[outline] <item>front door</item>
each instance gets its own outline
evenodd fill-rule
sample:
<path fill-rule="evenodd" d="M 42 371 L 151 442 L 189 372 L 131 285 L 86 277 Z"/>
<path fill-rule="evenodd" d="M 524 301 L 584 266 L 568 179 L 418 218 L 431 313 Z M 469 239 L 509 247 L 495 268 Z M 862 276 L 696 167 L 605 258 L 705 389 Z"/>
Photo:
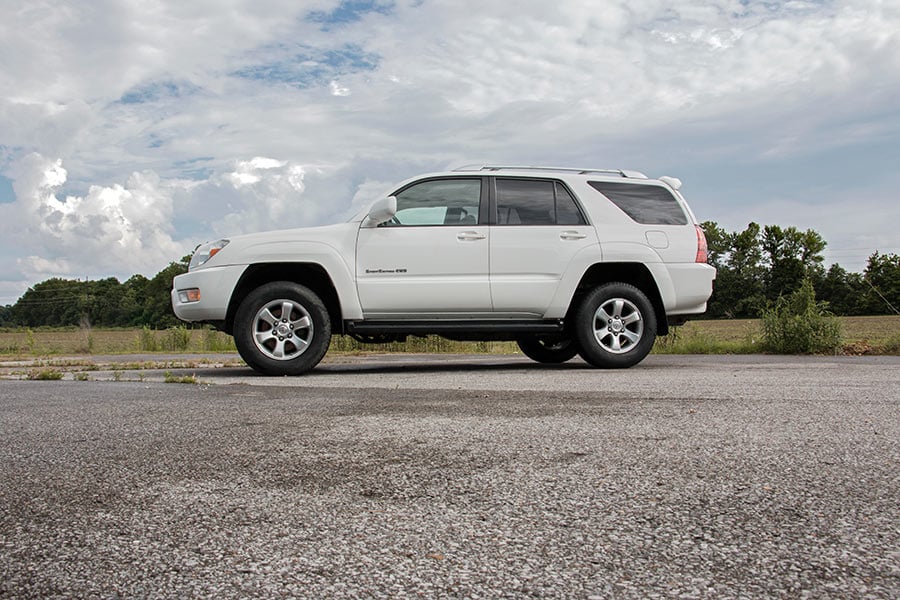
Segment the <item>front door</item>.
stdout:
<path fill-rule="evenodd" d="M 366 319 L 426 319 L 482 316 L 489 317 L 492 309 L 488 269 L 489 229 L 481 216 L 482 190 L 482 178 L 435 178 L 417 182 L 397 192 L 397 213 L 391 221 L 376 227 L 364 227 L 360 229 L 357 247 L 357 281 L 359 296 Z"/>

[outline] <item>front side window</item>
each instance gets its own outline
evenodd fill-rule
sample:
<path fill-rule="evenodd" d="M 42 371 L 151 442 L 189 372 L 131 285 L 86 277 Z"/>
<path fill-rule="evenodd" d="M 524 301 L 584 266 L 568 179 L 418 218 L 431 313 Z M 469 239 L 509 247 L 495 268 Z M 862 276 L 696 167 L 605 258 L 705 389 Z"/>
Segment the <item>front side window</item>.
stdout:
<path fill-rule="evenodd" d="M 539 180 L 496 179 L 498 225 L 580 225 L 586 223 L 572 196 L 559 182 Z"/>
<path fill-rule="evenodd" d="M 478 224 L 481 189 L 481 179 L 454 179 L 432 180 L 414 184 L 397 194 L 397 212 L 394 218 L 384 225 L 391 226 L 409 226 L 474 225 Z"/>
<path fill-rule="evenodd" d="M 590 181 L 588 184 L 605 196 L 633 220 L 642 224 L 667 225 L 687 225 L 687 219 L 683 210 L 674 195 L 662 186 L 610 182 Z"/>

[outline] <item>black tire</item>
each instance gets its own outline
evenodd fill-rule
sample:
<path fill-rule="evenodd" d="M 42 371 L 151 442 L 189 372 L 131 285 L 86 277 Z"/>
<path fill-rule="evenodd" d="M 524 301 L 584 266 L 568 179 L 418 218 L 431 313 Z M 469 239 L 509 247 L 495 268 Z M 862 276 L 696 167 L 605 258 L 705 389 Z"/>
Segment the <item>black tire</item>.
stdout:
<path fill-rule="evenodd" d="M 547 364 L 557 364 L 565 362 L 577 355 L 579 351 L 578 344 L 572 339 L 566 337 L 548 336 L 537 336 L 522 337 L 517 342 L 520 349 L 526 356 L 537 362 Z"/>
<path fill-rule="evenodd" d="M 634 285 L 618 282 L 603 284 L 594 289 L 583 298 L 575 314 L 575 334 L 582 358 L 592 365 L 602 368 L 628 368 L 642 361 L 652 348 L 656 335 L 656 316 L 652 304 L 644 293 Z"/>
<path fill-rule="evenodd" d="M 255 370 L 265 375 L 298 375 L 309 371 L 319 363 L 327 351 L 331 338 L 331 326 L 329 314 L 321 299 L 310 289 L 292 282 L 281 281 L 265 284 L 254 290 L 243 300 L 237 311 L 234 324 L 234 337 L 237 348 L 244 361 Z"/>

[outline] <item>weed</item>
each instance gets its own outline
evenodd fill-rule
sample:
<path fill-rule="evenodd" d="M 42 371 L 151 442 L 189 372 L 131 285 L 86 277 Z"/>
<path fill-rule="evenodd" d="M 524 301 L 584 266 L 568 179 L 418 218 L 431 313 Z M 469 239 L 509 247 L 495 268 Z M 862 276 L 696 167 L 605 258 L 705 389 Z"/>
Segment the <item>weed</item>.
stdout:
<path fill-rule="evenodd" d="M 182 352 L 187 350 L 191 340 L 191 331 L 185 327 L 181 326 L 178 326 L 167 329 L 163 345 L 163 349 L 169 351 Z"/>
<path fill-rule="evenodd" d="M 171 383 L 194 384 L 199 383 L 195 375 L 188 375 L 180 376 L 172 374 L 169 370 L 164 373 L 164 383 Z"/>
<path fill-rule="evenodd" d="M 56 369 L 46 368 L 41 370 L 36 369 L 29 371 L 25 377 L 29 380 L 41 380 L 45 381 L 50 380 L 61 380 L 63 377 L 63 373 Z"/>
<path fill-rule="evenodd" d="M 94 342 L 91 325 L 89 319 L 85 316 L 83 316 L 80 322 L 79 329 L 82 340 L 82 345 L 78 348 L 78 352 L 91 354 L 93 352 Z"/>
<path fill-rule="evenodd" d="M 85 372 L 76 372 L 73 376 L 75 381 L 89 381 L 91 380 L 89 375 Z"/>
<path fill-rule="evenodd" d="M 157 341 L 156 332 L 147 326 L 143 326 L 139 334 L 138 343 L 139 350 L 143 352 L 154 352 L 159 350 L 159 346 Z"/>

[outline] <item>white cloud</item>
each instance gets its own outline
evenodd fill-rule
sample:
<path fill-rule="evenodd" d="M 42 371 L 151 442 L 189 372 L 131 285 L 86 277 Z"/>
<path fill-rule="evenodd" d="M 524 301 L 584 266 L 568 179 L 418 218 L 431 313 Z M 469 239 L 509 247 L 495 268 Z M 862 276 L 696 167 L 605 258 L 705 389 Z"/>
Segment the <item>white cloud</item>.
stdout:
<path fill-rule="evenodd" d="M 329 85 L 332 95 L 342 97 L 349 96 L 351 92 L 349 89 L 341 85 L 336 81 L 332 80 Z"/>
<path fill-rule="evenodd" d="M 721 194 L 695 200 L 723 221 L 746 210 L 726 202 L 738 190 L 752 187 L 755 167 L 779 163 L 866 154 L 876 142 L 899 152 L 900 122 L 895 100 L 900 90 L 900 4 L 859 0 L 770 2 L 638 0 L 520 2 L 513 13 L 504 3 L 401 1 L 350 17 L 328 17 L 340 1 L 271 2 L 263 12 L 247 0 L 66 3 L 52 0 L 4 5 L 0 31 L 0 173 L 15 180 L 16 203 L 0 206 L 0 259 L 22 266 L 3 281 L 64 275 L 151 273 L 207 238 L 259 229 L 341 220 L 386 189 L 388 183 L 422 171 L 478 160 L 632 167 L 647 171 L 685 169 L 705 178 L 717 177 L 702 165 L 736 165 Z M 882 218 L 860 215 L 856 229 L 889 236 Z M 822 228 L 841 218 L 836 212 L 822 211 Z M 771 198 L 746 211 L 768 211 Z"/>
<path fill-rule="evenodd" d="M 84 196 L 66 196 L 60 200 L 57 193 L 67 181 L 67 172 L 60 159 L 52 160 L 35 153 L 25 157 L 13 170 L 17 203 L 0 206 L 4 239 L 15 242 L 24 252 L 19 262 L 24 274 L 31 277 L 80 273 L 95 275 L 110 272 L 118 273 L 130 268 L 142 271 L 158 267 L 181 255 L 182 247 L 171 238 L 173 212 L 171 189 L 151 172 L 133 172 L 124 185 L 92 186 Z"/>

